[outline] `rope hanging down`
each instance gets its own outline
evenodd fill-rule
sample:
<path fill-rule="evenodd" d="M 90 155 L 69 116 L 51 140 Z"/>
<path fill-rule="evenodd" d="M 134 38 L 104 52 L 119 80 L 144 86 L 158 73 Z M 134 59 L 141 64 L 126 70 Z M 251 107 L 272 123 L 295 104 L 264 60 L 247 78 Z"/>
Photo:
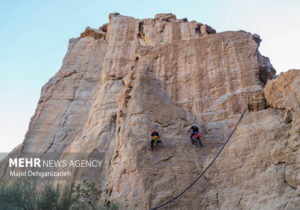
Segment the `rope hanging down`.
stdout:
<path fill-rule="evenodd" d="M 238 126 L 240 122 L 244 116 L 244 115 L 247 110 L 247 108 L 246 108 L 241 115 L 239 119 L 231 133 L 223 145 L 218 152 L 214 158 L 205 169 L 186 189 L 170 200 L 160 205 L 153 208 L 151 208 L 151 210 L 155 210 L 164 206 L 170 203 L 175 200 L 181 196 L 193 186 L 205 173 L 213 164 L 225 147 L 227 143 L 228 143 L 232 136 Z"/>

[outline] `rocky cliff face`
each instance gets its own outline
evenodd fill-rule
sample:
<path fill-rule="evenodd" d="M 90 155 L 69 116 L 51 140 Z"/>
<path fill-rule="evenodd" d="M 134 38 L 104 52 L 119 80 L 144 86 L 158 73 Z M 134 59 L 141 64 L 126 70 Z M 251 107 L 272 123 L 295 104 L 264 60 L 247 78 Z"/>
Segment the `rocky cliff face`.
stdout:
<path fill-rule="evenodd" d="M 171 198 L 191 183 L 196 176 L 200 174 L 230 133 L 244 108 L 249 109 L 231 141 L 216 163 L 194 187 L 166 208 L 180 209 L 295 209 L 300 207 L 299 127 L 299 70 L 290 71 L 273 80 L 275 71 L 267 58 L 261 55 L 258 50 L 260 40 L 259 36 L 241 31 L 217 33 L 211 26 L 184 19 L 178 19 L 172 14 L 159 14 L 153 19 L 145 19 L 141 20 L 114 13 L 109 15 L 109 22 L 98 29 L 87 28 L 78 39 L 70 39 L 69 48 L 59 72 L 43 87 L 40 101 L 28 129 L 24 142 L 14 154 L 35 153 L 55 153 L 64 158 L 70 153 L 97 153 L 104 161 L 104 168 L 100 174 L 90 174 L 84 170 L 77 173 L 87 173 L 88 179 L 101 181 L 103 189 L 103 199 L 120 201 L 126 208 L 147 209 Z M 194 123 L 200 126 L 203 149 L 190 143 L 188 129 Z M 149 150 L 150 133 L 154 128 L 160 132 L 162 143 L 153 151 Z"/>

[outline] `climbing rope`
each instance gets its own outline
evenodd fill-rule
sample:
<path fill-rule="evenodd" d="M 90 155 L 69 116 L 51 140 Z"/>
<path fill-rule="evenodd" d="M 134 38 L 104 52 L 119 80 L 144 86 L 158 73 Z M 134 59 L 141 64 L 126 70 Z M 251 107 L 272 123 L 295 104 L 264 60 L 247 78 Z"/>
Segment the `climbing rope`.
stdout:
<path fill-rule="evenodd" d="M 228 143 L 232 136 L 238 126 L 240 122 L 244 116 L 244 115 L 247 110 L 247 108 L 246 108 L 241 115 L 239 119 L 231 133 L 223 145 L 218 152 L 214 158 L 208 165 L 205 169 L 186 189 L 170 200 L 160 205 L 153 208 L 151 208 L 151 210 L 155 210 L 164 206 L 170 203 L 175 200 L 181 196 L 191 188 L 205 173 L 213 164 L 216 160 L 225 147 L 227 143 Z"/>

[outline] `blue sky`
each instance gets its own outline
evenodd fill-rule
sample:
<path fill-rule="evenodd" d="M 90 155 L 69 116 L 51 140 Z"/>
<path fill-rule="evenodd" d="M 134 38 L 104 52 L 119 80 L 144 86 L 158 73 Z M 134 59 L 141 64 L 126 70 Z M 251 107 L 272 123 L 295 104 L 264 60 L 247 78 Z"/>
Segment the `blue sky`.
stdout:
<path fill-rule="evenodd" d="M 23 141 L 31 116 L 33 116 L 40 94 L 41 87 L 59 70 L 70 38 L 77 37 L 83 32 L 86 26 L 97 28 L 108 21 L 108 14 L 112 12 L 120 12 L 121 14 L 141 18 L 153 17 L 158 13 L 170 12 L 176 14 L 177 18 L 182 18 L 186 17 L 190 20 L 195 20 L 213 26 L 218 32 L 230 30 L 243 30 L 259 34 L 263 40 L 260 49 L 263 55 L 269 56 L 278 73 L 293 68 L 300 68 L 300 28 L 300 1 L 296 0 L 225 0 L 196 1 L 163 0 L 140 1 L 134 0 L 123 1 L 115 0 L 106 1 L 88 0 L 84 1 L 76 0 L 2 0 L 0 7 L 0 98 L 0 152 L 8 152 Z"/>

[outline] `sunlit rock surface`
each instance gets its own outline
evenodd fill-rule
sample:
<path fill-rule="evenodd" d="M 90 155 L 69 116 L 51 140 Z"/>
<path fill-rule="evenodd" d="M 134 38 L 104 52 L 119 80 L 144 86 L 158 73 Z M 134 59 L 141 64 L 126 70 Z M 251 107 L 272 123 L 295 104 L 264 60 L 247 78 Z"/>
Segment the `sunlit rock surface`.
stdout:
<path fill-rule="evenodd" d="M 142 209 L 149 209 L 171 198 L 180 192 L 198 176 L 227 138 L 244 109 L 249 109 L 229 144 L 208 173 L 186 193 L 166 208 L 171 209 L 296 209 L 300 207 L 300 195 L 299 104 L 299 71 L 290 71 L 273 80 L 275 72 L 268 58 L 261 55 L 258 50 L 261 37 L 242 31 L 233 31 L 218 33 L 210 26 L 185 19 L 178 19 L 172 14 L 157 14 L 154 19 L 137 19 L 114 13 L 109 15 L 109 22 L 98 29 L 86 28 L 79 38 L 70 40 L 69 47 L 61 68 L 57 74 L 43 87 L 40 100 L 23 143 L 13 154 L 34 153 L 48 154 L 55 153 L 64 158 L 70 153 L 99 154 L 105 164 L 101 174 L 89 174 L 88 169 L 80 169 L 76 173 L 86 173 L 89 180 L 101 181 L 103 190 L 102 199 L 119 201 L 125 208 Z M 193 123 L 199 126 L 204 148 L 190 143 L 188 130 Z M 150 152 L 150 133 L 155 129 L 160 132 L 162 144 Z M 2 178 L 7 178 L 3 169 Z M 1 165 L 5 169 L 5 161 Z"/>

